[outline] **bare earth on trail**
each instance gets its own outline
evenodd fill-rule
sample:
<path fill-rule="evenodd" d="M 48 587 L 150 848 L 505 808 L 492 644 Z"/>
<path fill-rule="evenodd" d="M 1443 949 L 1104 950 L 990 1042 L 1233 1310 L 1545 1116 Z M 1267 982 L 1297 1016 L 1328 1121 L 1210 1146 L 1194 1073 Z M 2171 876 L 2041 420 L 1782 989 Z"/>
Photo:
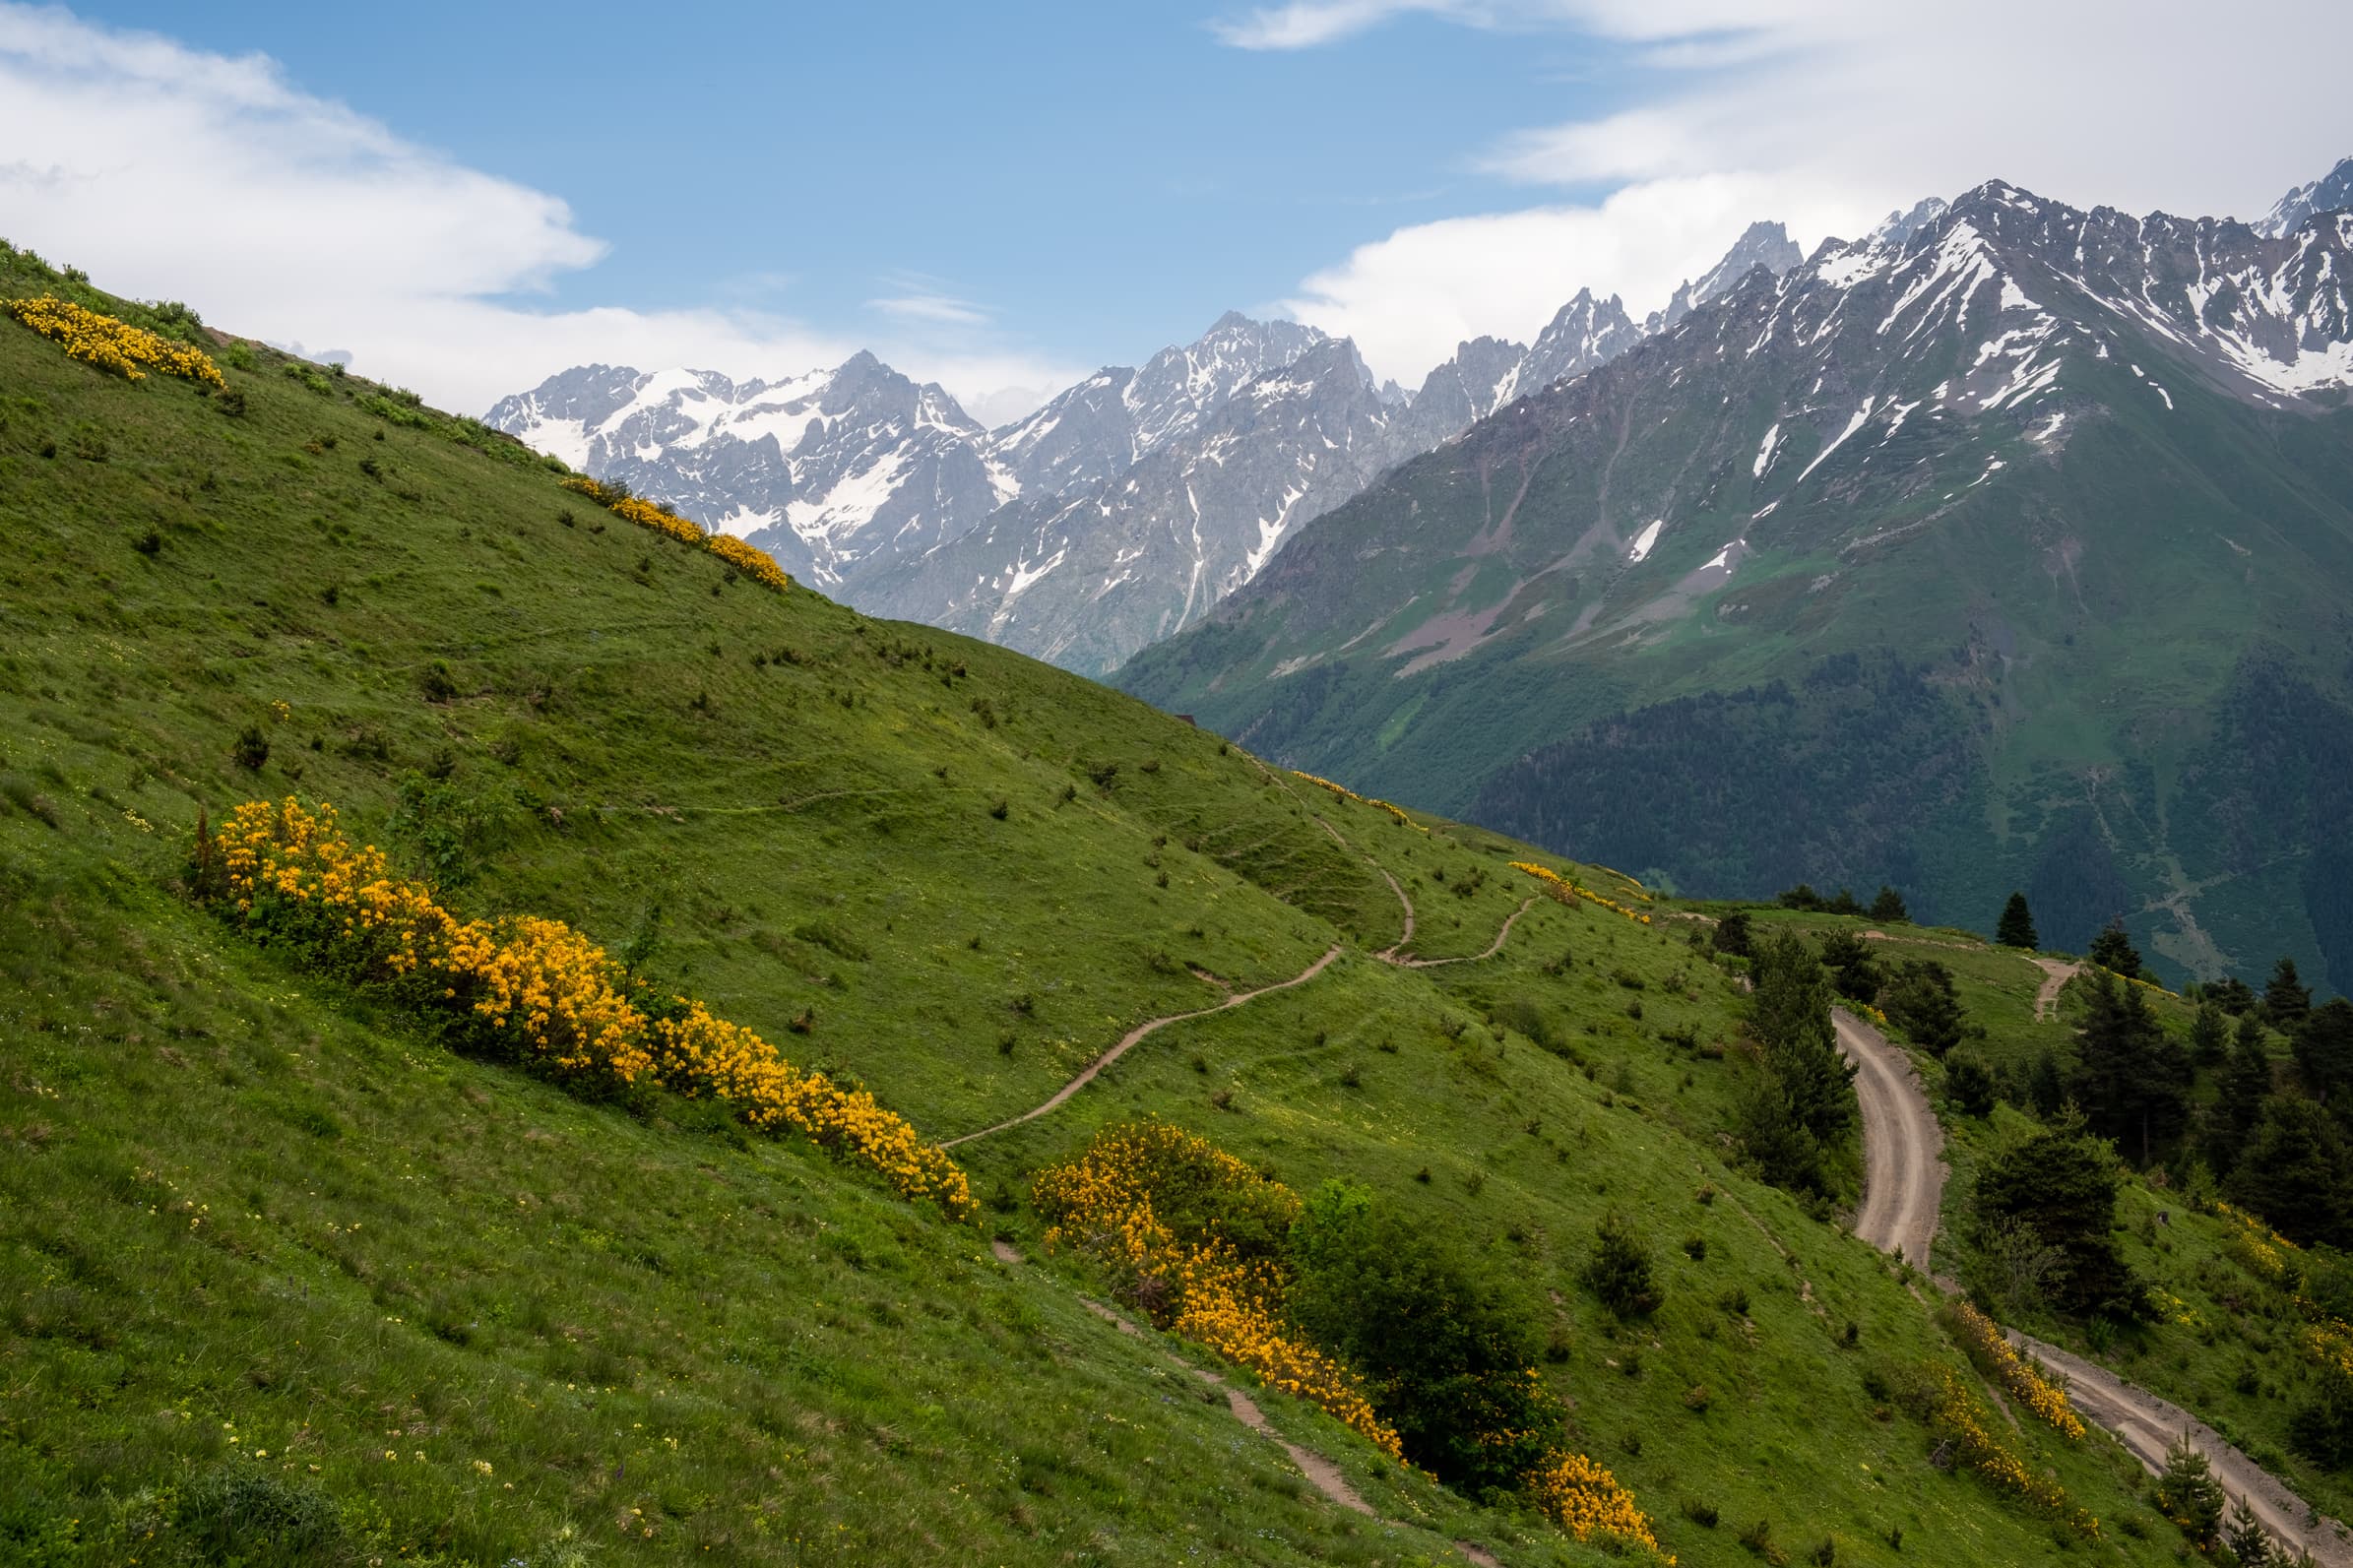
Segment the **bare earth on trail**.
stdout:
<path fill-rule="evenodd" d="M 1374 956 L 1402 968 L 1425 969 L 1462 963 L 1476 962 L 1493 957 L 1501 950 L 1512 927 L 1536 901 L 1529 897 L 1503 921 L 1495 937 L 1489 947 L 1479 954 L 1452 958 L 1427 959 L 1396 956 L 1395 948 Z"/>
<path fill-rule="evenodd" d="M 1317 976 L 1341 952 L 1343 947 L 1337 943 L 1297 976 L 1249 991 L 1231 995 L 1216 1006 L 1150 1020 L 1136 1027 L 1042 1104 L 1026 1112 L 971 1134 L 943 1142 L 939 1148 L 951 1148 L 1040 1117 L 1059 1107 L 1144 1037 L 1166 1026 L 1244 1004 L 1256 997 L 1299 986 Z"/>
<path fill-rule="evenodd" d="M 2042 1021 L 2056 1016 L 2057 1001 L 2061 991 L 2069 979 L 2082 972 L 2084 965 L 2036 956 L 2030 960 L 2047 974 L 2038 991 L 2035 1004 L 2035 1019 Z"/>
<path fill-rule="evenodd" d="M 1944 1174 L 1941 1133 L 1908 1058 L 1875 1029 L 1841 1010 L 1832 1011 L 1841 1049 L 1859 1064 L 1856 1090 L 1862 1107 L 1866 1160 L 1865 1193 L 1855 1234 L 1926 1271 L 1940 1205 Z M 2068 1380 L 2070 1398 L 2083 1415 L 2111 1432 L 2153 1473 L 2162 1471 L 2169 1447 L 2185 1432 L 2232 1497 L 2246 1496 L 2267 1532 L 2291 1547 L 2306 1549 L 2322 1568 L 2353 1568 L 2353 1539 L 2334 1519 L 2306 1525 L 2311 1511 L 2283 1484 L 2189 1412 L 2126 1382 L 2099 1365 L 2009 1330 L 2011 1340 Z M 2048 973 L 2045 997 L 2050 1000 L 2080 966 L 2037 958 Z"/>
<path fill-rule="evenodd" d="M 2067 1379 L 2068 1396 L 2080 1412 L 2117 1436 L 2152 1473 L 2162 1471 L 2168 1452 L 2185 1431 L 2211 1465 L 2215 1478 L 2233 1498 L 2246 1497 L 2265 1530 L 2281 1542 L 2307 1551 L 2324 1568 L 2353 1566 L 2353 1549 L 2340 1524 L 2324 1518 L 2308 1526 L 2309 1507 L 2233 1445 L 2186 1411 L 2121 1380 L 2102 1367 L 2018 1332 L 2007 1331 L 2012 1343 Z"/>
<path fill-rule="evenodd" d="M 1929 1272 L 1945 1171 L 1941 1161 L 1942 1136 L 1909 1060 L 1874 1027 L 1838 1008 L 1832 1015 L 1840 1048 L 1859 1067 L 1855 1085 L 1862 1112 L 1866 1162 L 1864 1194 L 1854 1232 L 1875 1246 L 1903 1258 L 1924 1273 Z"/>
<path fill-rule="evenodd" d="M 1378 1521 L 1378 1514 L 1350 1483 L 1334 1462 L 1286 1438 L 1272 1426 L 1254 1401 L 1216 1372 L 1191 1366 L 1194 1375 L 1225 1393 L 1230 1412 L 1245 1426 L 1276 1443 L 1299 1470 L 1330 1502 Z M 1085 1309 L 1130 1338 L 1143 1338 L 1143 1333 L 1132 1320 L 1103 1303 L 1081 1296 Z M 1452 1545 L 1479 1568 L 1501 1568 L 1496 1558 L 1474 1542 L 1455 1540 Z M 990 1248 L 1000 1262 L 1016 1265 L 1023 1260 L 1019 1251 L 1006 1241 L 994 1240 Z"/>

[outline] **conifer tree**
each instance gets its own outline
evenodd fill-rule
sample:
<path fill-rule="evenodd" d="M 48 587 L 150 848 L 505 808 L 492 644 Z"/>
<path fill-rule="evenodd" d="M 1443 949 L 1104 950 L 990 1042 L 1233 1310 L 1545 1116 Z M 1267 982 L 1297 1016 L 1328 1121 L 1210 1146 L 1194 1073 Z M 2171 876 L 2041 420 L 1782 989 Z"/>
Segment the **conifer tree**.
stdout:
<path fill-rule="evenodd" d="M 1940 1058 L 1963 1038 L 1963 1014 L 1948 968 L 1933 960 L 1910 959 L 1903 962 L 1892 980 L 1880 990 L 1880 1004 L 1892 1022 L 1903 1028 L 1913 1040 Z"/>
<path fill-rule="evenodd" d="M 1975 1196 L 1975 1223 L 1981 1239 L 2009 1231 L 2026 1232 L 2054 1252 L 2055 1264 L 2043 1286 L 2056 1306 L 2071 1314 L 2142 1315 L 2147 1309 L 2146 1294 L 2116 1248 L 2112 1233 L 2121 1180 L 2113 1148 L 2087 1131 L 2080 1117 L 2063 1110 L 2057 1124 L 1996 1152 L 1981 1168 Z"/>
<path fill-rule="evenodd" d="M 2293 1051 L 2298 1070 L 2307 1088 L 2324 1104 L 2353 1079 L 2353 1001 L 2338 997 L 2308 1013 L 2293 1035 Z"/>
<path fill-rule="evenodd" d="M 1902 895 L 1890 885 L 1882 884 L 1869 909 L 1869 916 L 1876 921 L 1894 922 L 1904 922 L 1909 920 L 1908 909 Z"/>
<path fill-rule="evenodd" d="M 2169 1451 L 2167 1464 L 2157 1482 L 2156 1495 L 2161 1509 L 2201 1551 L 2213 1545 L 2220 1533 L 2226 1499 L 2206 1458 L 2190 1444 L 2187 1433 Z"/>
<path fill-rule="evenodd" d="M 2284 955 L 2276 963 L 2263 994 L 2263 1007 L 2271 1026 L 2291 1035 L 2311 1009 L 2311 992 L 2300 980 L 2294 961 Z"/>
<path fill-rule="evenodd" d="M 1749 1028 L 1759 1043 L 1761 1072 L 1746 1087 L 1736 1107 L 1736 1124 L 1748 1157 L 1771 1182 L 1797 1190 L 1821 1190 L 1825 1181 L 1824 1159 L 1827 1146 L 1853 1126 L 1857 1113 L 1852 1084 L 1855 1068 L 1838 1052 L 1830 1013 L 1834 990 L 1810 945 L 1793 933 L 1758 946 L 1754 959 L 1756 980 Z"/>
<path fill-rule="evenodd" d="M 2137 987 L 2120 984 L 2107 972 L 2094 971 L 2089 1011 L 2079 1043 L 2077 1068 L 2069 1088 L 2092 1128 L 2125 1146 L 2137 1148 L 2141 1163 L 2148 1163 L 2159 1144 L 2170 1140 L 2186 1121 L 2193 1072 L 2186 1050 L 2163 1030 Z"/>
<path fill-rule="evenodd" d="M 2349 1159 L 2344 1139 L 2327 1113 L 2311 1101 L 2295 1096 L 2274 1095 L 2265 1102 L 2262 1117 L 2245 1146 L 2227 1186 L 2233 1200 L 2256 1213 L 2283 1234 L 2301 1243 L 2340 1246 L 2353 1239 L 2353 1216 L 2348 1215 Z"/>
<path fill-rule="evenodd" d="M 2268 1568 L 2280 1560 L 2270 1538 L 2261 1526 L 2247 1497 L 2243 1493 L 2235 1502 L 2224 1524 L 2222 1537 L 2242 1568 Z"/>
<path fill-rule="evenodd" d="M 2032 950 L 2039 946 L 2038 936 L 2026 898 L 2022 892 L 2012 892 L 2001 915 L 1997 930 L 1997 941 L 2000 945 Z"/>
<path fill-rule="evenodd" d="M 2207 1163 L 2218 1175 L 2228 1176 L 2237 1163 L 2273 1091 L 2273 1070 L 2260 1024 L 2251 1015 L 2241 1026 L 2236 1043 L 2218 1077 L 2217 1098 L 2208 1114 Z"/>
<path fill-rule="evenodd" d="M 2211 998 L 2201 998 L 2192 1029 L 2192 1050 L 2194 1058 L 2200 1065 L 2211 1066 L 2224 1060 L 2230 1050 L 2231 1036 L 2227 1016 Z"/>
<path fill-rule="evenodd" d="M 2140 977 L 2141 960 L 2125 929 L 2121 916 L 2117 916 L 2093 939 L 2088 956 L 2091 962 L 2127 978 Z"/>

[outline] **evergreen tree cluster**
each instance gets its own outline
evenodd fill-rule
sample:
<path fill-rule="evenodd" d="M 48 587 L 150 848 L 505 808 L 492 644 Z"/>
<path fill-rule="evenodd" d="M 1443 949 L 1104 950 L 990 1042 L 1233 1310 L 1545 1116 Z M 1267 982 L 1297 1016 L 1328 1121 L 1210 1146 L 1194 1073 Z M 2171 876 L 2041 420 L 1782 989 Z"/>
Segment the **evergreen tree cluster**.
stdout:
<path fill-rule="evenodd" d="M 1855 1125 L 1858 1113 L 1852 1084 L 1855 1069 L 1838 1050 L 1830 1011 L 1835 991 L 1822 963 L 1800 936 L 1784 935 L 1757 946 L 1753 957 L 1755 989 L 1749 1027 L 1757 1047 L 1758 1071 L 1747 1082 L 1736 1109 L 1736 1130 L 1748 1159 L 1767 1180 L 1795 1191 L 1829 1196 L 1833 1152 Z"/>

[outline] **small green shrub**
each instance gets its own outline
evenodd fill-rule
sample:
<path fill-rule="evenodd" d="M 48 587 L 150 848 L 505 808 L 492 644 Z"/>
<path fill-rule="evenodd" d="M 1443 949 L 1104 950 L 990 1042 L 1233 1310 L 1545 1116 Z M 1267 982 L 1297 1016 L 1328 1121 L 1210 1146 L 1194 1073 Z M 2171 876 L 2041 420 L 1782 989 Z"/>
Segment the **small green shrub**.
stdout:
<path fill-rule="evenodd" d="M 1597 1223 L 1594 1251 L 1584 1273 L 1584 1284 L 1620 1318 L 1643 1316 L 1656 1310 L 1662 1295 L 1655 1280 L 1649 1251 L 1628 1218 L 1612 1210 Z"/>

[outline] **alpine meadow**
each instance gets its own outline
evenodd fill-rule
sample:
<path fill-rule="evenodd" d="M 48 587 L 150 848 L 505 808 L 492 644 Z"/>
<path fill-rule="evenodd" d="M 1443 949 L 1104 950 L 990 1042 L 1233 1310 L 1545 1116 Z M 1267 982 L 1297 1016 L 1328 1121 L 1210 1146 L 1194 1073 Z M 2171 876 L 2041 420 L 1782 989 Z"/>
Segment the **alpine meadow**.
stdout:
<path fill-rule="evenodd" d="M 0 1561 L 36 1568 L 579 1568 L 617 1564 L 2069 1565 L 2350 1568 L 2353 1419 L 2353 157 L 2246 221 L 2078 205 L 1987 178 L 1824 237 L 1870 184 L 1852 148 L 1800 164 L 1783 141 L 1842 124 L 1791 89 L 1789 125 L 1721 140 L 1741 81 L 1844 83 L 1935 22 L 1632 20 L 1601 8 L 1294 3 L 1166 24 L 1105 12 L 972 106 L 1025 19 L 732 18 L 732 49 L 636 43 L 643 108 L 690 101 L 710 122 L 544 128 L 482 83 L 552 84 L 636 23 L 600 13 L 535 62 L 469 56 L 429 83 L 333 19 L 232 54 L 253 17 L 171 20 L 188 40 L 0 3 Z M 1025 310 L 1158 344 L 1207 285 L 1272 301 L 1121 364 L 1016 346 Z M 562 201 L 470 164 L 601 168 L 646 215 L 608 262 Z M 159 251 L 88 204 L 176 169 L 196 218 Z M 797 82 L 795 168 L 742 167 L 728 134 Z M 1369 120 L 1403 81 L 1484 141 L 1420 149 Z M 1211 68 L 1229 158 L 1212 179 L 1165 127 Z M 294 86 L 302 74 L 403 104 L 449 152 Z M 1006 148 L 1082 193 L 1049 217 L 1007 203 Z M 112 82 L 120 132 L 32 130 Z M 921 112 L 857 101 L 889 48 Z M 665 292 L 587 298 L 643 266 L 663 235 Z M 2308 142 L 2285 92 L 2241 140 Z M 1545 310 L 1504 310 L 1535 233 Z M 725 175 L 728 211 L 684 223 L 680 202 Z M 1083 130 L 1073 81 L 1129 100 Z M 1377 189 L 1329 149 L 1352 115 Z M 1530 92 L 1584 118 L 1530 132 Z"/>

